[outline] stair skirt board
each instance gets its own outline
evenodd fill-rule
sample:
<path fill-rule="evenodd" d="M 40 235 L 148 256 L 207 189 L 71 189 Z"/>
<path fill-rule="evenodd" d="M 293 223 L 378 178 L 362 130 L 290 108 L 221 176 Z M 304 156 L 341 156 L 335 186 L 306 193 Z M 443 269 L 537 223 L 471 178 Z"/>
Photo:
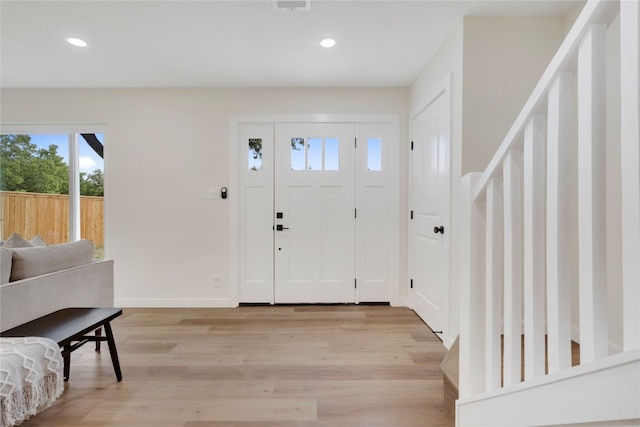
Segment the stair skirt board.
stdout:
<path fill-rule="evenodd" d="M 456 425 L 460 427 L 475 426 L 514 426 L 581 425 L 591 423 L 599 425 L 639 425 L 640 413 L 640 348 L 604 358 L 599 360 L 502 389 L 469 398 L 458 400 L 456 406 Z"/>

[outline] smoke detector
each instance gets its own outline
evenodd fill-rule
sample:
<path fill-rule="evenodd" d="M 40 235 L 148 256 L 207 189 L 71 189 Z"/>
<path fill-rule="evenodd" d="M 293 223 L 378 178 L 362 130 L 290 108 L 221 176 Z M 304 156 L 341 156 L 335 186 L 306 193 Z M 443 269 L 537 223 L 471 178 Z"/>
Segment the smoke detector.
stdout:
<path fill-rule="evenodd" d="M 274 9 L 281 11 L 310 11 L 310 0 L 273 0 Z"/>

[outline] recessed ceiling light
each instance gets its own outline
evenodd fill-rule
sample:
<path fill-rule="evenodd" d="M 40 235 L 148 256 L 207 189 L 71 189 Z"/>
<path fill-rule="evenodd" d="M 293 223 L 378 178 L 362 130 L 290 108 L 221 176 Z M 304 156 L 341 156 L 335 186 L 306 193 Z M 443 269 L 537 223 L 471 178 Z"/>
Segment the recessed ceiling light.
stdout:
<path fill-rule="evenodd" d="M 335 40 L 331 39 L 327 38 L 329 39 L 323 39 L 320 43 L 321 46 L 326 48 L 330 48 L 335 46 L 336 43 Z"/>
<path fill-rule="evenodd" d="M 71 37 L 66 38 L 66 40 L 69 44 L 70 44 L 77 47 L 87 47 L 88 45 L 86 41 L 77 38 Z"/>

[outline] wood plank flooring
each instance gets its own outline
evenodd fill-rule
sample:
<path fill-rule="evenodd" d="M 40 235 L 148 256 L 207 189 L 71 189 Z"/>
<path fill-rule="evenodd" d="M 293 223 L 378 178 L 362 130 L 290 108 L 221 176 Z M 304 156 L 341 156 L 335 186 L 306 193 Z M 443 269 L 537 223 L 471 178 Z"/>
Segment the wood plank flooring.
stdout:
<path fill-rule="evenodd" d="M 222 309 L 125 309 L 123 315 L 112 323 L 124 379 L 117 384 L 107 349 L 95 354 L 90 343 L 73 353 L 70 379 L 62 396 L 49 408 L 22 425 L 26 426 L 239 427 L 380 427 L 453 426 L 453 416 L 443 405 L 443 380 L 439 365 L 446 352 L 441 342 L 410 309 L 384 306 L 331 305 L 327 306 L 256 306 Z"/>

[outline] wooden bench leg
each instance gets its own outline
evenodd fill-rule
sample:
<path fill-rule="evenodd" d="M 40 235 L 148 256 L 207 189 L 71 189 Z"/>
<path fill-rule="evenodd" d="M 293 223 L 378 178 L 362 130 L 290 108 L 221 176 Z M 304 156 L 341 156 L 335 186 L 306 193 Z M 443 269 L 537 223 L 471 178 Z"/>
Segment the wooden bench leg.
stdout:
<path fill-rule="evenodd" d="M 109 350 L 117 380 L 119 383 L 122 379 L 122 376 L 116 347 L 111 327 L 109 321 L 104 324 Z"/>

